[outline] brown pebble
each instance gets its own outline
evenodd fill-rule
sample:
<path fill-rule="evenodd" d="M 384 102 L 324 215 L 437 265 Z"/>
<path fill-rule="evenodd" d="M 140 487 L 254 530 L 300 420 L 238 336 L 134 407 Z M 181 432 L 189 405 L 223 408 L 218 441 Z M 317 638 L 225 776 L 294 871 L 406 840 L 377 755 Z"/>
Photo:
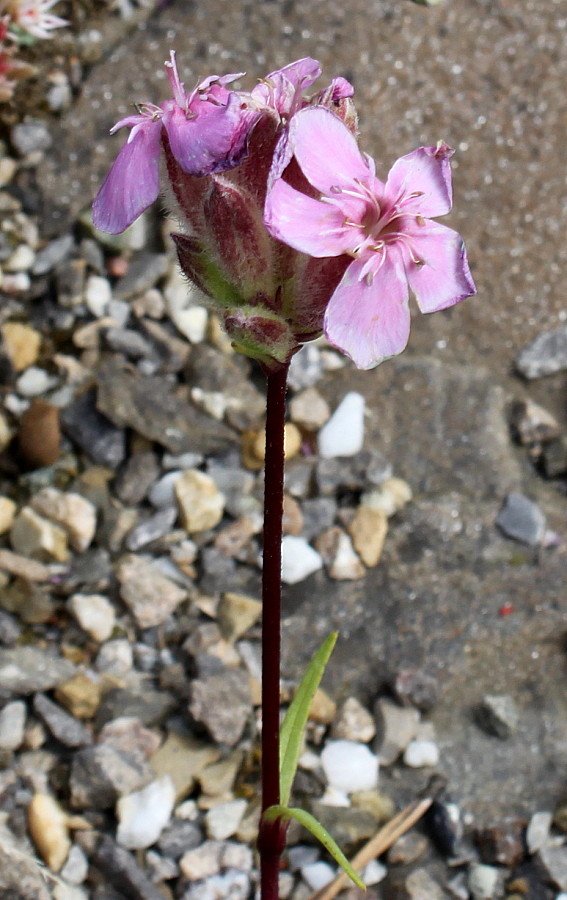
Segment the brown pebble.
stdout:
<path fill-rule="evenodd" d="M 111 256 L 107 261 L 106 267 L 108 275 L 113 278 L 123 277 L 127 273 L 129 266 L 129 260 L 122 256 Z"/>
<path fill-rule="evenodd" d="M 35 399 L 20 420 L 18 440 L 19 448 L 26 464 L 33 469 L 40 468 L 54 464 L 59 459 L 61 435 L 59 417 L 59 410 L 42 399 Z"/>

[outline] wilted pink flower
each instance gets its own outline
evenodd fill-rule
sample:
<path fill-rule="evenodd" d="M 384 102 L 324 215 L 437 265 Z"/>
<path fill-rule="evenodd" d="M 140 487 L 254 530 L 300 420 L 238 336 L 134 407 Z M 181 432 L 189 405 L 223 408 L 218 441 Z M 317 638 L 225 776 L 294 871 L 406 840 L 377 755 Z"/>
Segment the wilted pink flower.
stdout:
<path fill-rule="evenodd" d="M 249 131 L 260 115 L 257 110 L 242 103 L 237 93 L 227 89 L 226 85 L 239 78 L 242 73 L 223 76 L 210 76 L 200 83 L 190 94 L 186 93 L 178 75 L 174 51 L 166 68 L 174 98 L 159 105 L 147 104 L 140 106 L 138 114 L 121 119 L 111 130 L 111 134 L 123 126 L 131 127 L 131 132 L 93 203 L 93 219 L 95 226 L 109 233 L 120 233 L 155 201 L 159 193 L 159 161 L 164 131 L 173 156 L 187 174 L 200 176 L 228 169 L 238 164 L 245 152 Z"/>
<path fill-rule="evenodd" d="M 307 196 L 279 177 L 269 191 L 265 208 L 265 222 L 272 235 L 299 251 L 315 257 L 337 257 L 346 253 L 352 258 L 325 311 L 324 332 L 331 343 L 348 355 L 359 368 L 369 369 L 405 349 L 410 332 L 409 285 L 422 312 L 442 310 L 475 293 L 462 239 L 456 232 L 429 219 L 449 212 L 452 202 L 450 159 L 453 152 L 445 143 L 417 149 L 395 162 L 384 185 L 374 174 L 374 163 L 361 153 L 353 136 L 340 120 L 326 109 L 314 108 L 301 110 L 290 123 L 289 145 L 303 173 L 319 197 Z"/>
<path fill-rule="evenodd" d="M 57 4 L 60 0 L 9 0 L 5 7 L 12 22 L 33 36 L 40 39 L 46 39 L 51 37 L 50 31 L 68 25 L 67 21 L 50 13 L 51 8 Z"/>

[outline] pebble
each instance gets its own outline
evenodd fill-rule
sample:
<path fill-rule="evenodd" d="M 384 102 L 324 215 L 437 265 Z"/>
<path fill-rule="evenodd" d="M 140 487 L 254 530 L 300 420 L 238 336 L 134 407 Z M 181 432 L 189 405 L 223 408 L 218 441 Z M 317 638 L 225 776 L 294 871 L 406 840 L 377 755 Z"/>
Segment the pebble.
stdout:
<path fill-rule="evenodd" d="M 12 751 L 17 749 L 21 745 L 24 738 L 24 734 L 27 714 L 26 704 L 22 701 L 13 701 L 6 704 L 0 711 L 0 749 Z"/>
<path fill-rule="evenodd" d="M 130 506 L 136 506 L 142 502 L 152 487 L 157 486 L 160 469 L 156 456 L 152 451 L 146 450 L 132 454 L 118 472 L 114 482 L 114 491 L 121 502 Z M 162 504 L 157 503 L 156 506 L 174 505 L 174 496 L 172 491 L 168 503 Z"/>
<path fill-rule="evenodd" d="M 18 438 L 19 449 L 26 463 L 32 468 L 41 468 L 53 465 L 58 459 L 60 455 L 61 434 L 59 410 L 54 406 L 41 399 L 34 399 L 29 407 L 20 418 Z"/>
<path fill-rule="evenodd" d="M 27 820 L 29 833 L 42 858 L 52 872 L 59 872 L 68 856 L 71 846 L 67 821 L 67 815 L 53 797 L 44 793 L 36 793 L 32 798 L 27 811 Z"/>
<path fill-rule="evenodd" d="M 403 760 L 406 765 L 412 768 L 433 767 L 438 765 L 440 757 L 440 753 L 438 745 L 434 741 L 415 739 L 409 743 L 404 752 Z"/>
<path fill-rule="evenodd" d="M 504 740 L 508 739 L 516 730 L 519 722 L 519 714 L 514 700 L 509 695 L 485 695 L 477 713 L 478 722 L 485 731 Z"/>
<path fill-rule="evenodd" d="M 303 518 L 302 537 L 308 541 L 313 539 L 333 525 L 337 511 L 337 504 L 334 498 L 328 497 L 317 497 L 319 498 L 307 499 L 302 503 L 301 508 Z"/>
<path fill-rule="evenodd" d="M 205 816 L 205 825 L 208 839 L 223 840 L 233 836 L 236 832 L 245 813 L 247 806 L 247 801 L 243 799 L 237 799 L 217 804 L 208 811 Z"/>
<path fill-rule="evenodd" d="M 4 496 L 0 496 L 0 534 L 4 534 L 9 531 L 13 522 L 17 508 L 16 504 L 9 498 Z"/>
<path fill-rule="evenodd" d="M 220 600 L 217 611 L 219 627 L 224 638 L 229 641 L 234 641 L 246 633 L 259 620 L 262 610 L 262 605 L 260 601 L 241 594 L 226 591 Z"/>
<path fill-rule="evenodd" d="M 133 854 L 109 837 L 97 834 L 93 835 L 83 832 L 81 836 L 83 844 L 87 845 L 85 849 L 98 870 L 104 873 L 105 884 L 115 885 L 121 889 L 118 895 L 111 896 L 109 900 L 121 900 L 121 897 L 131 897 L 137 900 L 163 900 L 163 894 L 150 880 L 138 864 Z M 105 895 L 102 900 L 108 900 Z"/>
<path fill-rule="evenodd" d="M 327 422 L 330 417 L 330 409 L 328 404 L 315 387 L 310 387 L 294 396 L 290 403 L 290 414 L 291 418 L 294 423 L 307 431 L 318 431 Z"/>
<path fill-rule="evenodd" d="M 478 850 L 481 862 L 491 865 L 507 866 L 513 868 L 521 863 L 525 856 L 525 820 L 509 816 L 490 825 L 476 829 L 474 836 L 475 844 Z"/>
<path fill-rule="evenodd" d="M 163 829 L 169 822 L 175 802 L 175 790 L 172 780 L 168 775 L 164 775 L 149 784 L 143 789 L 119 798 L 117 805 L 117 816 L 118 820 L 117 841 L 130 849 L 142 849 L 151 846 L 158 840 Z"/>
<path fill-rule="evenodd" d="M 510 410 L 510 422 L 513 433 L 521 444 L 527 446 L 546 443 L 558 437 L 560 432 L 559 424 L 556 418 L 544 408 L 531 399 L 516 400 L 512 404 Z"/>
<path fill-rule="evenodd" d="M 10 133 L 10 140 L 13 147 L 22 158 L 38 151 L 47 151 L 52 145 L 53 141 L 52 136 L 47 125 L 43 120 L 30 118 L 13 126 Z"/>
<path fill-rule="evenodd" d="M 323 561 L 320 555 L 304 538 L 290 535 L 285 535 L 282 540 L 282 582 L 292 585 L 302 581 L 323 567 Z"/>
<path fill-rule="evenodd" d="M 325 862 L 321 861 L 317 861 L 307 864 L 301 867 L 301 876 L 312 891 L 316 892 L 327 886 L 333 879 L 336 875 L 336 871 L 332 866 Z"/>
<path fill-rule="evenodd" d="M 212 744 L 199 741 L 192 736 L 180 734 L 174 731 L 170 731 L 161 747 L 151 756 L 151 765 L 156 774 L 161 775 L 166 774 L 170 776 L 174 785 L 176 801 L 178 802 L 193 790 L 196 780 L 207 766 L 216 762 L 220 754 L 220 750 Z"/>
<path fill-rule="evenodd" d="M 366 865 L 361 874 L 361 879 L 368 888 L 379 883 L 384 880 L 388 873 L 387 867 L 377 859 L 372 860 Z"/>
<path fill-rule="evenodd" d="M 101 700 L 102 688 L 99 682 L 79 671 L 74 677 L 60 681 L 55 691 L 55 697 L 73 716 L 83 719 L 90 719 L 94 717 L 98 709 Z"/>
<path fill-rule="evenodd" d="M 300 351 L 293 356 L 291 362 L 288 374 L 288 382 L 290 387 L 296 391 L 311 387 L 322 377 L 322 368 L 321 353 L 318 346 L 314 343 L 307 343 L 302 346 Z"/>
<path fill-rule="evenodd" d="M 170 533 L 177 519 L 177 510 L 174 508 L 164 508 L 154 514 L 141 522 L 128 532 L 125 543 L 127 549 L 134 552 L 144 547 L 152 542 L 164 537 Z"/>
<path fill-rule="evenodd" d="M 530 546 L 540 546 L 543 540 L 546 530 L 546 518 L 536 503 L 519 493 L 509 493 L 506 498 L 496 520 L 496 524 L 506 536 Z"/>
<path fill-rule="evenodd" d="M 175 482 L 174 490 L 178 505 L 183 526 L 190 534 L 214 528 L 222 518 L 224 507 L 224 496 L 211 477 L 196 469 L 184 471 Z"/>
<path fill-rule="evenodd" d="M 567 324 L 556 329 L 540 334 L 520 351 L 516 358 L 515 363 L 518 372 L 529 380 L 536 379 L 567 369 Z"/>
<path fill-rule="evenodd" d="M 157 842 L 157 847 L 164 855 L 177 861 L 182 855 L 190 850 L 200 846 L 203 842 L 203 835 L 200 828 L 195 822 L 174 818 L 163 830 Z"/>
<path fill-rule="evenodd" d="M 551 826 L 553 819 L 553 813 L 546 811 L 538 811 L 532 815 L 526 830 L 526 843 L 529 854 L 533 854 L 546 845 L 549 839 Z"/>
<path fill-rule="evenodd" d="M 425 868 L 418 868 L 412 872 L 407 876 L 405 884 L 409 900 L 445 900 L 445 893 L 437 880 L 433 878 Z M 474 899 L 479 900 L 479 898 Z"/>
<path fill-rule="evenodd" d="M 393 516 L 407 505 L 412 499 L 413 495 L 410 485 L 402 479 L 393 476 L 386 478 L 379 488 L 369 491 L 361 496 L 361 505 L 369 507 L 377 511 L 382 512 L 388 517 Z"/>
<path fill-rule="evenodd" d="M 39 514 L 63 527 L 69 536 L 69 541 L 73 549 L 83 553 L 90 545 L 95 533 L 97 521 L 95 507 L 89 500 L 77 493 L 60 491 L 55 488 L 46 487 L 39 491 L 32 499 L 30 503 L 32 509 Z"/>
<path fill-rule="evenodd" d="M 331 725 L 331 738 L 367 743 L 372 740 L 376 732 L 375 722 L 369 711 L 354 697 L 348 697 L 341 706 Z"/>
<path fill-rule="evenodd" d="M 365 506 L 360 506 L 356 511 L 355 515 L 348 527 L 353 543 L 354 548 L 360 557 L 365 566 L 370 567 L 376 566 L 380 560 L 388 528 L 387 515 L 382 511 Z"/>
<path fill-rule="evenodd" d="M 15 518 L 10 529 L 10 540 L 13 550 L 23 556 L 27 556 L 44 561 L 55 560 L 59 562 L 67 562 L 69 555 L 67 544 L 67 533 L 61 528 L 50 521 L 39 516 L 31 507 L 27 506 L 22 508 Z"/>
<path fill-rule="evenodd" d="M 88 861 L 86 856 L 82 849 L 76 844 L 71 846 L 66 862 L 60 871 L 61 876 L 65 881 L 75 885 L 80 885 L 86 880 L 88 873 Z"/>
<path fill-rule="evenodd" d="M 227 870 L 223 873 L 213 876 L 198 884 L 191 885 L 181 896 L 180 900 L 247 900 L 250 896 L 250 880 L 246 874 L 238 871 Z"/>
<path fill-rule="evenodd" d="M 537 851 L 537 858 L 544 869 L 547 876 L 547 880 L 551 881 L 560 891 L 567 891 L 567 848 L 564 844 L 559 846 L 553 845 L 545 845 Z"/>
<path fill-rule="evenodd" d="M 376 787 L 378 779 L 378 758 L 363 744 L 358 742 L 342 740 L 332 740 L 327 742 L 321 754 L 321 763 L 327 779 L 330 785 L 347 794 L 357 791 L 371 790 Z"/>
<path fill-rule="evenodd" d="M 420 670 L 412 669 L 401 669 L 394 677 L 392 687 L 396 700 L 404 706 L 412 705 L 422 712 L 427 712 L 434 708 L 438 700 L 440 687 L 437 679 L 433 676 Z"/>
<path fill-rule="evenodd" d="M 388 865 L 408 865 L 414 862 L 422 856 L 428 848 L 428 839 L 413 830 L 398 837 L 388 851 Z"/>
<path fill-rule="evenodd" d="M 92 743 L 92 736 L 90 731 L 79 721 L 43 694 L 37 693 L 34 697 L 33 704 L 34 710 L 55 738 L 66 747 L 82 747 Z"/>
<path fill-rule="evenodd" d="M 404 751 L 412 739 L 416 736 L 420 720 L 419 710 L 407 707 L 400 707 L 385 698 L 380 698 L 377 702 L 374 709 L 377 725 L 380 764 L 388 766 L 392 764 Z"/>
<path fill-rule="evenodd" d="M 28 244 L 19 244 L 13 251 L 7 260 L 3 264 L 3 271 L 11 273 L 31 270 L 35 259 L 35 252 Z"/>
<path fill-rule="evenodd" d="M 74 246 L 74 239 L 72 234 L 65 234 L 56 238 L 49 242 L 37 252 L 31 271 L 34 276 L 41 276 L 49 273 L 69 256 Z"/>
<path fill-rule="evenodd" d="M 479 863 L 474 863 L 469 866 L 467 881 L 469 890 L 474 900 L 489 900 L 499 894 L 499 871 L 497 868 Z"/>
<path fill-rule="evenodd" d="M 148 628 L 163 623 L 187 596 L 187 592 L 163 574 L 153 563 L 141 556 L 131 554 L 122 558 L 117 568 L 117 577 L 120 584 L 120 596 L 141 628 Z"/>
<path fill-rule="evenodd" d="M 80 626 L 95 640 L 99 642 L 105 642 L 111 635 L 116 623 L 116 615 L 114 607 L 105 596 L 97 594 L 74 594 L 68 601 L 68 607 Z"/>
<path fill-rule="evenodd" d="M 30 398 L 37 397 L 42 394 L 57 386 L 58 382 L 58 378 L 54 376 L 50 376 L 47 371 L 36 366 L 29 366 L 16 381 L 16 389 L 19 395 L 23 397 Z"/>
<path fill-rule="evenodd" d="M 96 408 L 96 393 L 93 389 L 81 394 L 68 406 L 61 413 L 61 425 L 67 435 L 95 464 L 115 469 L 120 465 L 126 454 L 125 431 L 114 424 Z"/>
<path fill-rule="evenodd" d="M 355 580 L 364 577 L 365 570 L 353 547 L 351 539 L 347 533 L 338 528 L 329 530 L 336 535 L 333 549 L 331 552 L 328 567 L 328 573 L 330 577 L 336 580 Z M 321 551 L 319 543 L 320 538 L 316 543 L 318 550 Z"/>
<path fill-rule="evenodd" d="M 133 667 L 133 649 L 130 642 L 126 639 L 116 639 L 105 642 L 101 647 L 97 655 L 95 663 L 96 670 L 111 675 L 119 677 L 131 671 Z"/>
<path fill-rule="evenodd" d="M 41 342 L 41 335 L 37 330 L 26 324 L 18 322 L 8 321 L 3 324 L 0 329 L 6 351 L 15 372 L 21 372 L 30 366 L 35 364 L 38 358 Z"/>
<path fill-rule="evenodd" d="M 206 728 L 215 742 L 233 746 L 239 741 L 252 712 L 248 674 L 242 670 L 226 668 L 224 672 L 205 676 L 194 680 L 191 685 L 191 697 L 189 708 L 192 716 Z"/>
<path fill-rule="evenodd" d="M 139 789 L 151 780 L 152 774 L 149 764 L 143 763 L 138 756 L 119 750 L 108 744 L 100 744 L 78 750 L 72 758 L 69 784 L 71 803 L 74 808 L 83 809 L 105 810 L 114 806 L 118 798 Z"/>
<path fill-rule="evenodd" d="M 364 424 L 365 402 L 364 398 L 361 394 L 354 392 L 349 392 L 343 399 L 330 418 L 320 431 L 318 435 L 318 453 L 323 458 L 348 457 L 353 456 L 361 451 L 364 440 Z"/>
<path fill-rule="evenodd" d="M 107 314 L 109 304 L 112 298 L 112 291 L 109 280 L 96 274 L 90 274 L 86 281 L 84 293 L 84 299 L 88 310 L 97 318 L 101 318 Z"/>
<path fill-rule="evenodd" d="M 556 478 L 567 474 L 567 436 L 561 435 L 556 439 L 551 441 L 543 448 L 543 464 L 546 476 L 549 478 Z"/>

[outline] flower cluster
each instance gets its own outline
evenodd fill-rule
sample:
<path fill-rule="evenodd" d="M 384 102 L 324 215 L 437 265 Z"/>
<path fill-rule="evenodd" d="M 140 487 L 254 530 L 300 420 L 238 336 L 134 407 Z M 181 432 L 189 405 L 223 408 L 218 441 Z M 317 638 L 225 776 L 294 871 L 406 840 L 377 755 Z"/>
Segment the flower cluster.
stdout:
<path fill-rule="evenodd" d="M 0 0 L 0 102 L 8 101 L 12 97 L 16 81 L 30 78 L 35 72 L 34 67 L 18 59 L 17 54 L 18 46 L 32 43 L 37 39 L 49 39 L 54 29 L 68 25 L 67 21 L 51 13 L 51 8 L 57 4 L 60 0 Z"/>
<path fill-rule="evenodd" d="M 475 292 L 462 240 L 456 232 L 431 220 L 451 209 L 450 149 L 445 143 L 420 148 L 396 161 L 384 183 L 377 178 L 373 162 L 358 149 L 352 86 L 343 78 L 336 78 L 323 90 L 307 99 L 304 93 L 321 74 L 318 62 L 306 57 L 270 74 L 248 93 L 228 87 L 241 75 L 209 76 L 188 93 L 179 77 L 173 52 L 166 66 L 173 97 L 159 105 L 145 104 L 111 129 L 129 126 L 130 134 L 92 205 L 94 225 L 113 234 L 125 229 L 157 198 L 160 188 L 160 157 L 165 158 L 168 185 L 178 207 L 184 231 L 174 237 L 182 270 L 223 310 L 224 324 L 236 348 L 256 359 L 269 371 L 287 363 L 302 343 L 323 333 L 361 368 L 370 368 L 404 349 L 410 333 L 409 289 L 424 313 L 446 308 Z"/>

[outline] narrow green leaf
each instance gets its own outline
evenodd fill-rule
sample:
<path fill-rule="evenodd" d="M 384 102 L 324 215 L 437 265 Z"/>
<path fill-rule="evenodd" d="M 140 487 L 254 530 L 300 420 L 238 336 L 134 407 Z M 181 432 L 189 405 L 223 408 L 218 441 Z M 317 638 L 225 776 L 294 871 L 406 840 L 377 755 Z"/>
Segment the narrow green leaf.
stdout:
<path fill-rule="evenodd" d="M 282 724 L 280 734 L 280 750 L 279 754 L 280 768 L 280 801 L 284 806 L 288 803 L 301 749 L 303 736 L 307 721 L 311 702 L 319 685 L 327 663 L 335 645 L 339 632 L 333 632 L 326 639 L 316 652 L 303 677 Z"/>
<path fill-rule="evenodd" d="M 265 810 L 264 816 L 268 821 L 273 821 L 279 818 L 288 819 L 294 819 L 313 834 L 320 842 L 356 885 L 365 891 L 366 887 L 334 840 L 320 823 L 309 813 L 299 808 L 280 806 L 274 805 Z"/>

